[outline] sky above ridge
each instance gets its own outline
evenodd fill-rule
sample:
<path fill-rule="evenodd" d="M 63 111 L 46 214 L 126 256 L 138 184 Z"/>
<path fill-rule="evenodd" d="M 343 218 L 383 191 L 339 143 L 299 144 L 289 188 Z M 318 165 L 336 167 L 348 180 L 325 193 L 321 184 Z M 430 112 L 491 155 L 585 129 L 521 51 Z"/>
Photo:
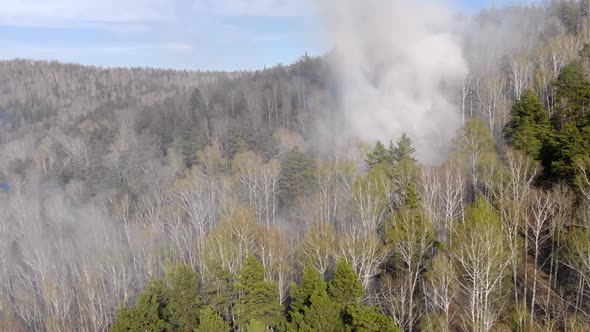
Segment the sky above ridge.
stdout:
<path fill-rule="evenodd" d="M 327 48 L 327 43 L 318 32 L 319 20 L 312 0 L 0 0 L 0 59 L 25 58 L 39 60 L 54 60 L 102 66 L 144 66 L 164 68 L 216 70 L 235 70 L 256 69 L 274 65 L 291 63 L 307 52 L 312 55 L 322 54 Z M 491 4 L 491 0 L 438 0 L 448 2 L 458 11 L 471 13 Z M 495 0 L 495 4 L 502 4 L 503 0 Z"/>

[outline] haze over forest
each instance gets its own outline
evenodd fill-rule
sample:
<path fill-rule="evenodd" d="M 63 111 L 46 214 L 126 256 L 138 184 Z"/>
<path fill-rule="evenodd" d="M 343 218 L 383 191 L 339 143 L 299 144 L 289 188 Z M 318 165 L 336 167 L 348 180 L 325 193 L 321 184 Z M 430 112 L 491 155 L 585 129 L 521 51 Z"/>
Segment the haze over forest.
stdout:
<path fill-rule="evenodd" d="M 590 331 L 590 0 L 556 0 L 491 7 L 466 15 L 440 1 L 368 0 L 316 0 L 315 7 L 331 49 L 321 56 L 304 54 L 292 64 L 242 71 L 171 70 L 140 67 L 100 67 L 22 59 L 0 61 L 0 331 L 569 331 Z"/>

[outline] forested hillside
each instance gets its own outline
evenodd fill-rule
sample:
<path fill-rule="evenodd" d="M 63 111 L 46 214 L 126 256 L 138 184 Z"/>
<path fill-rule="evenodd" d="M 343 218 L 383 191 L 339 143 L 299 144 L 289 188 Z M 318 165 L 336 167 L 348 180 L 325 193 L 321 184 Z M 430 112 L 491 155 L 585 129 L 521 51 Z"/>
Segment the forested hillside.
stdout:
<path fill-rule="evenodd" d="M 98 68 L 52 62 L 17 60 L 0 62 L 0 331 L 586 331 L 590 330 L 590 24 L 588 1 L 549 1 L 542 6 L 517 6 L 485 10 L 470 18 L 458 17 L 470 73 L 459 83 L 444 87 L 463 121 L 445 161 L 435 166 L 419 162 L 414 137 L 402 133 L 383 142 L 365 142 L 339 132 L 340 89 L 330 53 L 323 57 L 304 56 L 295 64 L 248 72 L 203 72 L 132 68 Z"/>

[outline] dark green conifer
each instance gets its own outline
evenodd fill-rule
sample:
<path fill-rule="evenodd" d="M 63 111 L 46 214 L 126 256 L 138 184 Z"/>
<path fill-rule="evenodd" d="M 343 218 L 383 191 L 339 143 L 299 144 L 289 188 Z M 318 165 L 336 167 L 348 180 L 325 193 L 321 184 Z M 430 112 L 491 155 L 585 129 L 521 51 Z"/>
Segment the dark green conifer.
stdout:
<path fill-rule="evenodd" d="M 236 318 L 236 324 L 241 327 L 245 327 L 255 320 L 261 322 L 268 328 L 276 327 L 283 323 L 282 308 L 278 298 L 278 288 L 276 284 L 272 282 L 267 282 L 264 278 L 264 269 L 262 265 L 255 256 L 251 254 L 246 259 L 243 267 L 238 273 L 236 286 L 239 296 L 234 311 Z"/>
<path fill-rule="evenodd" d="M 511 111 L 511 119 L 504 129 L 504 136 L 507 143 L 516 149 L 524 152 L 534 159 L 538 160 L 541 156 L 541 152 L 544 145 L 550 140 L 552 133 L 552 129 L 549 118 L 537 96 L 534 92 L 527 90 L 523 94 L 521 99 L 514 104 Z"/>
<path fill-rule="evenodd" d="M 313 182 L 313 171 L 314 163 L 313 159 L 308 156 L 297 148 L 296 148 L 289 151 L 282 162 L 282 171 L 279 185 L 280 187 L 280 197 L 283 203 L 292 204 L 298 198 L 305 196 L 311 189 Z"/>
<path fill-rule="evenodd" d="M 201 302 L 199 294 L 199 282 L 197 273 L 192 269 L 184 264 L 179 266 L 172 272 L 168 275 L 169 291 L 169 299 L 167 308 L 170 318 L 170 322 L 176 331 L 193 331 L 197 326 Z"/>
<path fill-rule="evenodd" d="M 363 286 L 361 283 L 357 274 L 349 263 L 345 259 L 341 258 L 337 262 L 333 278 L 328 285 L 328 293 L 333 300 L 340 304 L 342 308 L 346 307 L 347 305 L 359 303 L 365 295 L 365 291 Z"/>
<path fill-rule="evenodd" d="M 199 326 L 195 330 L 195 332 L 209 332 L 213 331 L 218 332 L 229 332 L 231 329 L 230 325 L 216 312 L 210 307 L 206 307 L 200 312 L 199 319 Z"/>
<path fill-rule="evenodd" d="M 117 312 L 115 322 L 111 327 L 111 331 L 115 332 L 130 331 L 150 331 L 159 332 L 172 331 L 173 327 L 168 322 L 167 308 L 168 298 L 167 290 L 161 280 L 155 280 L 150 283 L 145 290 L 139 295 L 135 308 L 122 308 Z"/>
<path fill-rule="evenodd" d="M 403 133 L 396 143 L 395 147 L 391 146 L 389 152 L 394 163 L 397 164 L 405 160 L 416 162 L 414 155 L 416 151 L 413 145 L 413 143 L 409 136 L 405 133 Z"/>
<path fill-rule="evenodd" d="M 392 162 L 391 158 L 389 153 L 383 144 L 379 140 L 371 151 L 366 154 L 366 162 L 370 169 L 372 169 L 378 165 L 385 164 L 391 164 Z"/>

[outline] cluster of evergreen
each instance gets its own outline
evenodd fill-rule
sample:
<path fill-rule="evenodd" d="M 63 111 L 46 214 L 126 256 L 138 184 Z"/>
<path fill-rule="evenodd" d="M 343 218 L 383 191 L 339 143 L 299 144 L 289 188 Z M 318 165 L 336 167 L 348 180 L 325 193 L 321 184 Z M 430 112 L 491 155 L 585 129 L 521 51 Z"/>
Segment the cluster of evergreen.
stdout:
<path fill-rule="evenodd" d="M 299 284 L 292 284 L 290 294 L 291 301 L 287 311 L 278 300 L 278 284 L 266 281 L 264 267 L 254 255 L 250 254 L 245 259 L 243 266 L 236 276 L 231 278 L 225 298 L 220 299 L 212 288 L 207 285 L 201 286 L 198 273 L 184 265 L 175 268 L 164 280 L 153 280 L 138 297 L 135 306 L 131 308 L 121 308 L 116 315 L 116 320 L 111 327 L 111 331 L 175 331 L 220 332 L 239 331 L 252 332 L 275 331 L 356 331 L 393 332 L 400 331 L 391 318 L 383 314 L 379 308 L 363 304 L 365 290 L 353 268 L 344 260 L 339 260 L 336 264 L 330 281 L 326 282 L 323 275 L 314 268 L 310 260 L 306 263 Z"/>
<path fill-rule="evenodd" d="M 376 144 L 372 151 L 368 151 L 366 162 L 371 169 L 380 164 L 393 166 L 404 160 L 416 161 L 413 157 L 416 151 L 412 144 L 412 142 L 408 135 L 404 133 L 397 142 L 396 147 L 391 140 L 388 150 L 379 140 Z"/>
<path fill-rule="evenodd" d="M 555 83 L 555 108 L 551 114 L 547 111 L 537 95 L 532 90 L 527 90 L 519 101 L 514 102 L 511 113 L 511 119 L 504 129 L 505 140 L 508 144 L 541 162 L 545 171 L 545 180 L 553 182 L 564 181 L 570 183 L 574 183 L 576 176 L 577 164 L 585 161 L 590 155 L 590 112 L 588 108 L 590 104 L 590 82 L 584 72 L 580 61 L 576 61 L 563 68 Z M 582 52 L 582 61 L 589 61 L 584 55 L 590 50 L 587 45 Z"/>
<path fill-rule="evenodd" d="M 511 6 L 486 10 L 472 17 L 465 31 L 465 51 L 471 72 L 464 80 L 444 84 L 450 100 L 456 100 L 465 121 L 451 144 L 449 158 L 438 166 L 417 164 L 410 136 L 368 148 L 359 142 L 341 141 L 337 131 L 323 126 L 328 118 L 338 122 L 342 97 L 328 57 L 303 57 L 295 64 L 251 72 L 223 73 L 119 68 L 105 69 L 47 62 L 0 61 L 0 331 L 104 331 L 108 330 L 289 331 L 401 331 L 590 331 L 590 261 L 589 58 L 590 26 L 588 0 L 551 0 L 540 6 Z"/>

